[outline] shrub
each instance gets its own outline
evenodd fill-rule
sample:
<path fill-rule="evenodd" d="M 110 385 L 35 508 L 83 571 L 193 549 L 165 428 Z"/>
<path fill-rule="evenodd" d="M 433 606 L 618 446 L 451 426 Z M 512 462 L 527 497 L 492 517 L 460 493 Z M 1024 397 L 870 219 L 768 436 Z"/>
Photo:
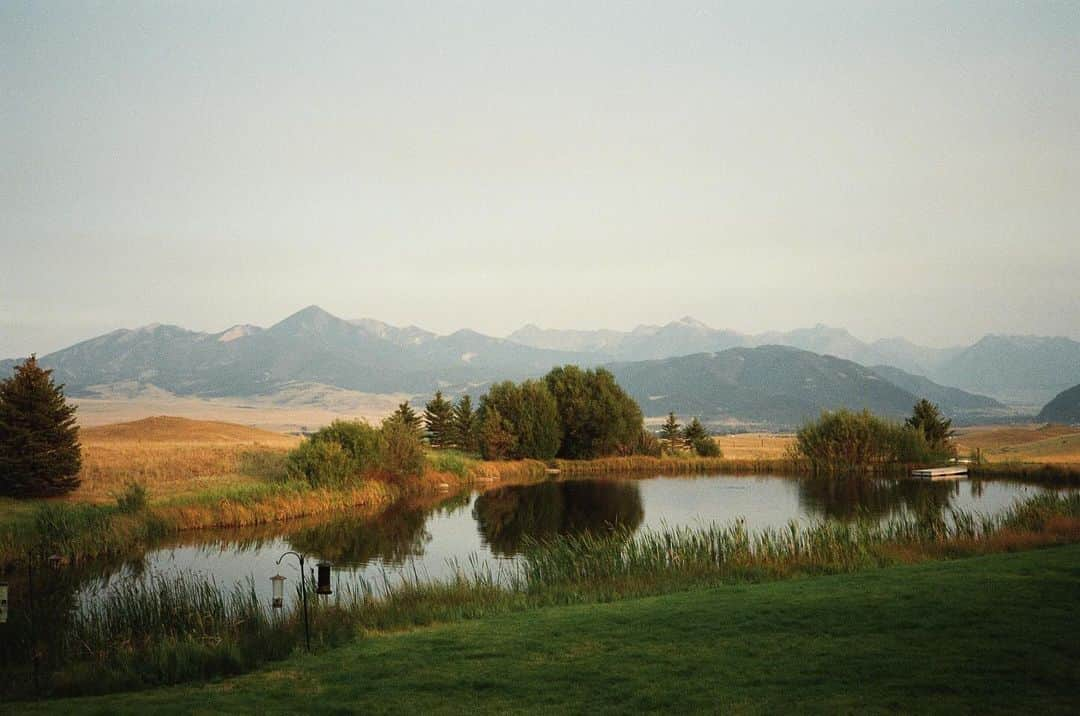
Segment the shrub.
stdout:
<path fill-rule="evenodd" d="M 134 481 L 130 481 L 126 486 L 124 490 L 116 496 L 117 507 L 120 512 L 127 513 L 133 513 L 141 511 L 147 506 L 148 500 L 148 493 L 146 487 L 141 483 Z"/>
<path fill-rule="evenodd" d="M 417 476 L 422 474 L 426 462 L 424 447 L 419 434 L 405 422 L 391 418 L 384 421 L 382 428 L 383 448 L 379 466 L 396 477 Z"/>
<path fill-rule="evenodd" d="M 693 449 L 698 456 L 703 457 L 722 457 L 722 452 L 719 446 L 711 436 L 706 435 L 696 438 L 692 443 Z"/>
<path fill-rule="evenodd" d="M 858 471 L 872 469 L 876 466 L 923 463 L 942 458 L 942 454 L 932 449 L 921 429 L 880 418 L 865 410 L 857 413 L 846 410 L 823 412 L 820 418 L 803 426 L 796 434 L 795 455 L 809 462 L 814 471 L 831 472 Z"/>
<path fill-rule="evenodd" d="M 663 446 L 660 440 L 649 430 L 642 428 L 639 433 L 638 438 L 633 447 L 633 453 L 636 455 L 644 455 L 658 458 L 662 456 Z"/>
<path fill-rule="evenodd" d="M 331 424 L 314 433 L 310 439 L 317 442 L 332 442 L 338 444 L 351 459 L 353 470 L 358 473 L 374 469 L 379 466 L 383 447 L 383 437 L 379 429 L 361 421 L 334 420 Z"/>
<path fill-rule="evenodd" d="M 335 487 L 344 486 L 355 474 L 353 458 L 336 442 L 308 439 L 290 453 L 288 459 L 288 471 L 291 477 L 305 480 L 313 487 Z"/>

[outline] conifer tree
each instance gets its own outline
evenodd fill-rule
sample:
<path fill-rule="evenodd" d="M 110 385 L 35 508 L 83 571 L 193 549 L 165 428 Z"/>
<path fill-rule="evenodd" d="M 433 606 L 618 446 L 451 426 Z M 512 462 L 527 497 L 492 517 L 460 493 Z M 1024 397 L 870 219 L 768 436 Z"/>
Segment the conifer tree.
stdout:
<path fill-rule="evenodd" d="M 478 417 L 472 406 L 470 395 L 465 394 L 461 397 L 453 409 L 452 418 L 452 442 L 457 448 L 469 452 L 478 452 Z"/>
<path fill-rule="evenodd" d="M 694 417 L 689 424 L 686 425 L 683 431 L 683 437 L 686 443 L 693 445 L 695 442 L 708 437 L 707 431 L 697 417 Z"/>
<path fill-rule="evenodd" d="M 914 405 L 912 416 L 905 421 L 906 425 L 912 428 L 923 432 L 930 447 L 936 451 L 949 451 L 951 447 L 949 443 L 954 434 L 951 425 L 951 420 L 944 417 L 937 405 L 924 398 Z"/>
<path fill-rule="evenodd" d="M 441 391 L 437 391 L 433 399 L 425 405 L 424 421 L 426 426 L 429 443 L 434 447 L 440 448 L 448 447 L 451 442 L 451 433 L 453 414 L 453 407 L 451 403 L 443 398 Z"/>
<path fill-rule="evenodd" d="M 13 376 L 0 382 L 0 494 L 17 497 L 60 495 L 75 489 L 80 483 L 78 476 L 81 465 L 81 449 L 75 415 L 76 407 L 66 402 L 62 385 L 56 385 L 51 378 L 52 371 L 41 369 L 34 355 L 16 368 Z"/>
<path fill-rule="evenodd" d="M 386 420 L 397 421 L 414 431 L 418 436 L 422 434 L 423 430 L 422 420 L 408 403 L 404 400 L 398 407 Z"/>
<path fill-rule="evenodd" d="M 666 444 L 669 451 L 675 451 L 680 438 L 680 425 L 677 420 L 674 412 L 670 412 L 668 418 L 662 426 L 660 432 L 661 438 Z"/>

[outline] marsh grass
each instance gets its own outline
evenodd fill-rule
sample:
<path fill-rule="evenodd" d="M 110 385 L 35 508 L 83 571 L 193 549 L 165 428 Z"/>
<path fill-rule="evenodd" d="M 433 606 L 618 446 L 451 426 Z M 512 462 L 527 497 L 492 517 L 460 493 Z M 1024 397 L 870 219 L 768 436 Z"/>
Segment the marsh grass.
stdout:
<path fill-rule="evenodd" d="M 311 600 L 313 641 L 318 649 L 368 633 L 398 630 L 434 623 L 477 618 L 549 605 L 596 602 L 676 591 L 695 586 L 753 582 L 845 572 L 874 567 L 1080 541 L 1080 494 L 1045 493 L 1028 499 L 995 516 L 955 510 L 949 513 L 907 514 L 884 521 L 789 523 L 785 528 L 750 531 L 744 521 L 646 532 L 564 535 L 529 544 L 521 560 L 496 574 L 476 561 L 453 565 L 454 577 L 430 581 L 417 574 L 383 575 L 381 584 L 338 585 L 333 598 Z M 214 582 L 190 575 L 125 584 L 88 608 L 74 612 L 62 642 L 65 656 L 49 681 L 51 693 L 78 694 L 137 688 L 237 673 L 288 655 L 301 646 L 302 625 L 299 599 L 277 614 L 261 601 L 252 582 L 224 590 Z M 62 524 L 49 526 L 58 535 L 67 535 L 70 529 Z"/>

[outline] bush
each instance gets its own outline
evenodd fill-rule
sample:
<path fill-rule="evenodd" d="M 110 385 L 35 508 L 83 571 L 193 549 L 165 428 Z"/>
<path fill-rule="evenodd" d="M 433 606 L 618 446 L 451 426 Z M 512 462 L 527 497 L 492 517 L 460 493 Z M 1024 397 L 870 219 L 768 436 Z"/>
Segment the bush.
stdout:
<path fill-rule="evenodd" d="M 411 426 L 400 420 L 388 419 L 383 423 L 382 430 L 383 448 L 379 466 L 396 477 L 417 476 L 422 474 L 426 461 L 424 447 L 419 434 Z"/>
<path fill-rule="evenodd" d="M 638 438 L 633 447 L 633 453 L 636 455 L 642 455 L 656 457 L 662 457 L 663 445 L 659 439 L 649 430 L 642 428 L 639 433 Z"/>
<path fill-rule="evenodd" d="M 288 459 L 288 472 L 291 477 L 305 480 L 313 487 L 339 487 L 344 485 L 356 475 L 354 461 L 338 443 L 324 440 L 307 439 L 290 453 Z"/>
<path fill-rule="evenodd" d="M 117 507 L 120 512 L 125 513 L 133 513 L 141 511 L 147 506 L 148 500 L 148 493 L 146 487 L 141 483 L 131 481 L 126 486 L 124 490 L 116 496 Z"/>
<path fill-rule="evenodd" d="M 693 449 L 698 456 L 703 457 L 712 457 L 717 458 L 722 457 L 722 452 L 719 446 L 711 436 L 706 435 L 697 438 L 691 443 Z"/>
<path fill-rule="evenodd" d="M 846 472 L 872 469 L 876 466 L 924 463 L 944 457 L 929 446 L 924 432 L 920 429 L 880 418 L 865 410 L 857 413 L 846 410 L 823 412 L 820 418 L 803 426 L 796 434 L 795 452 L 797 457 L 807 460 L 815 471 L 830 472 Z"/>
<path fill-rule="evenodd" d="M 470 467 L 474 461 L 462 452 L 455 450 L 441 450 L 429 455 L 428 459 L 435 471 L 442 472 L 447 472 L 455 475 L 461 478 L 467 477 Z"/>
<path fill-rule="evenodd" d="M 354 472 L 360 473 L 377 468 L 380 463 L 384 440 L 380 430 L 362 421 L 334 420 L 330 425 L 323 428 L 311 436 L 311 440 L 319 442 L 332 442 L 338 444 L 350 458 Z"/>

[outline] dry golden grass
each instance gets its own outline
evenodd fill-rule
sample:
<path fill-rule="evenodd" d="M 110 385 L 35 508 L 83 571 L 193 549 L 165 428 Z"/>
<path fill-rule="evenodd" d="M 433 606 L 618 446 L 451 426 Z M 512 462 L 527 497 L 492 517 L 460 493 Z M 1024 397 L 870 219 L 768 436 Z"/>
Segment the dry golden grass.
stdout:
<path fill-rule="evenodd" d="M 300 438 L 221 422 L 192 420 L 174 417 L 155 417 L 132 422 L 83 429 L 80 433 L 83 450 L 82 486 L 68 497 L 74 501 L 109 502 L 132 481 L 146 486 L 152 500 L 175 497 L 212 488 L 259 482 L 249 469 L 254 462 L 278 459 L 300 442 Z"/>
<path fill-rule="evenodd" d="M 794 442 L 794 435 L 790 434 L 758 433 L 746 433 L 733 435 L 717 436 L 715 440 L 723 452 L 725 458 L 733 460 L 762 460 L 783 459 L 787 457 L 787 450 Z"/>
<path fill-rule="evenodd" d="M 977 426 L 958 430 L 956 441 L 960 453 L 965 454 L 980 450 L 984 460 L 991 462 L 1029 462 L 1055 464 L 1080 464 L 1080 428 L 1060 425 L 1026 425 L 1005 427 L 987 426 Z"/>

